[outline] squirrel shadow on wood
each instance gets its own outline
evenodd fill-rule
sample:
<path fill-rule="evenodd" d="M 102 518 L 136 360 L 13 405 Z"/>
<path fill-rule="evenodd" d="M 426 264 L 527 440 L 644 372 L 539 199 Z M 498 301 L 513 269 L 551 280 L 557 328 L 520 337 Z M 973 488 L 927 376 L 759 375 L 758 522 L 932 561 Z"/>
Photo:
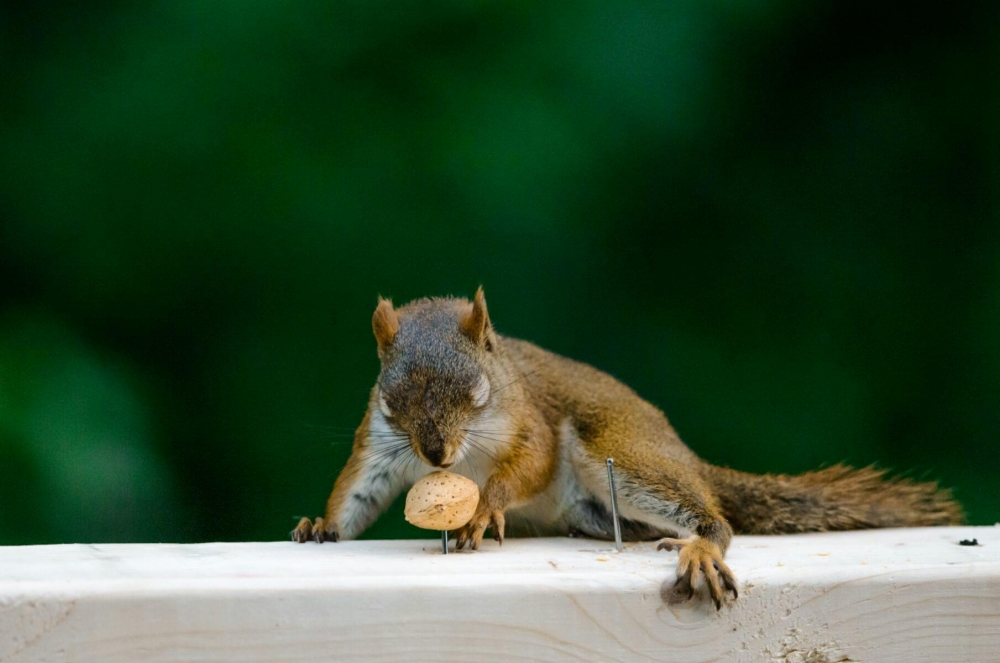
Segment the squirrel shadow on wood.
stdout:
<path fill-rule="evenodd" d="M 380 298 L 371 322 L 382 367 L 355 438 L 351 455 L 335 483 L 323 517 L 301 520 L 291 535 L 296 542 L 351 540 L 367 528 L 403 490 L 432 470 L 444 467 L 478 481 L 482 495 L 472 521 L 455 532 L 457 549 L 477 550 L 487 529 L 502 544 L 507 512 L 546 535 L 580 533 L 603 540 L 613 538 L 605 460 L 614 457 L 624 540 L 660 540 L 658 549 L 679 550 L 676 581 L 664 584 L 663 599 L 673 604 L 689 600 L 704 587 L 717 608 L 738 595 L 736 578 L 723 559 L 733 534 L 773 534 L 892 527 L 954 525 L 963 522 L 962 510 L 949 491 L 934 483 L 887 476 L 884 470 L 839 465 L 799 475 L 754 475 L 705 463 L 684 444 L 663 413 L 609 374 L 525 342 L 498 334 L 491 323 L 481 287 L 471 302 L 460 298 L 423 298 L 396 309 L 389 300 Z"/>

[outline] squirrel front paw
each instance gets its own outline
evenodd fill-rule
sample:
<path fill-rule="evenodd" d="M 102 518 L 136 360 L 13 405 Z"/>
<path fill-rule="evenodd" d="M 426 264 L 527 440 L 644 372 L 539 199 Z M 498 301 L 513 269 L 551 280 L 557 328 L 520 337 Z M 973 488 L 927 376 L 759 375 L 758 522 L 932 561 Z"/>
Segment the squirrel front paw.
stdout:
<path fill-rule="evenodd" d="M 339 535 L 333 523 L 325 523 L 323 517 L 317 517 L 313 523 L 308 517 L 302 517 L 295 529 L 291 533 L 292 540 L 299 543 L 304 543 L 310 539 L 320 543 L 327 541 L 337 542 L 339 538 Z"/>
<path fill-rule="evenodd" d="M 734 575 L 727 565 L 723 562 L 722 553 L 718 545 L 705 539 L 696 537 L 689 539 L 665 538 L 658 541 L 657 550 L 679 550 L 676 582 L 669 588 L 665 586 L 661 593 L 665 602 L 672 605 L 685 602 L 693 597 L 696 586 L 704 582 L 717 609 L 721 609 L 726 592 L 731 592 L 734 600 L 739 596 Z"/>
<path fill-rule="evenodd" d="M 495 540 L 502 545 L 504 538 L 504 532 L 505 520 L 503 511 L 484 508 L 479 508 L 469 523 L 456 530 L 456 551 L 461 549 L 469 542 L 471 550 L 477 550 L 483 538 L 485 531 L 488 527 L 492 529 Z"/>

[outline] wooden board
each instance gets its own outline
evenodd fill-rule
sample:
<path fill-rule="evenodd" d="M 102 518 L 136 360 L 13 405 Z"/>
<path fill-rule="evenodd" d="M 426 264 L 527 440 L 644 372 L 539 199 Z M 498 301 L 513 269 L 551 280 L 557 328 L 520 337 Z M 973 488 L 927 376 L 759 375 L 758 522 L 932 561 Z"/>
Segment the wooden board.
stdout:
<path fill-rule="evenodd" d="M 343 661 L 629 661 L 831 663 L 848 661 L 1000 663 L 1000 527 L 893 530 L 735 539 L 727 560 L 740 581 L 740 600 L 718 613 L 704 601 L 694 606 L 666 607 L 660 599 L 660 584 L 672 575 L 677 553 L 655 552 L 652 544 L 629 545 L 623 554 L 614 553 L 608 543 L 584 539 L 527 539 L 485 543 L 482 551 L 441 556 L 439 541 L 379 541 L 297 545 L 290 542 L 182 545 L 73 545 L 0 548 L 0 661 Z M 958 540 L 978 538 L 980 547 L 961 547 Z"/>

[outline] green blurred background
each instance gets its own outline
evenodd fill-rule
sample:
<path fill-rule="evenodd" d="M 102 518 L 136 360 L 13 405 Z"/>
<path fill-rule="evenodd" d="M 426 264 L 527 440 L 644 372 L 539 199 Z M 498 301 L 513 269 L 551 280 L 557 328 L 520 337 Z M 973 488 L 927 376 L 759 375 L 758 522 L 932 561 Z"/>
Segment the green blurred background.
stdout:
<path fill-rule="evenodd" d="M 369 320 L 378 294 L 407 299 L 430 294 L 469 295 L 483 283 L 497 328 L 610 371 L 664 409 L 692 448 L 711 461 L 751 471 L 796 472 L 835 462 L 877 463 L 952 485 L 976 525 L 999 520 L 1000 440 L 1000 35 L 996 3 L 935 4 L 833 0 L 486 2 L 46 2 L 19 1 L 0 8 L 0 151 L 0 543 L 284 539 L 298 516 L 320 514 L 378 370 Z M 365 536 L 427 536 L 404 524 L 397 506 Z"/>

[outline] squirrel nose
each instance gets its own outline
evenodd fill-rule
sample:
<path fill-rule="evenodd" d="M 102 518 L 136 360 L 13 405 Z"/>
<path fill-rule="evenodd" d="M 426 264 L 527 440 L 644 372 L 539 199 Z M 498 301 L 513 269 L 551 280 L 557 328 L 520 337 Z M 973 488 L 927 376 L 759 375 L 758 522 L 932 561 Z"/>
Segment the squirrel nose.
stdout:
<path fill-rule="evenodd" d="M 436 467 L 441 467 L 444 456 L 444 449 L 439 447 L 429 449 L 423 448 L 423 454 L 430 464 Z"/>

